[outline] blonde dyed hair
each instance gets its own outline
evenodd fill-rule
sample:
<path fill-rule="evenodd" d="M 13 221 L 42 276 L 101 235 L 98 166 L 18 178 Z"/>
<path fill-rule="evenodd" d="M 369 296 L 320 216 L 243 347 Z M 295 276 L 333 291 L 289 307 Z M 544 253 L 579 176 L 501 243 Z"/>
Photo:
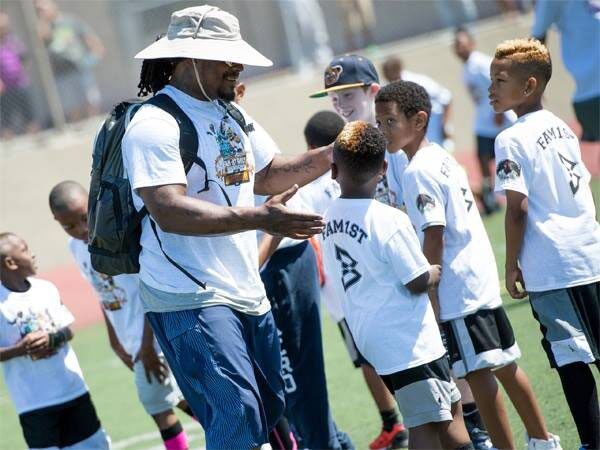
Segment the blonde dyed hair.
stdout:
<path fill-rule="evenodd" d="M 510 59 L 513 63 L 515 68 L 526 76 L 534 76 L 545 85 L 550 80 L 552 73 L 552 64 L 549 52 L 545 45 L 538 40 L 533 38 L 521 38 L 503 41 L 496 48 L 494 56 L 497 59 Z"/>

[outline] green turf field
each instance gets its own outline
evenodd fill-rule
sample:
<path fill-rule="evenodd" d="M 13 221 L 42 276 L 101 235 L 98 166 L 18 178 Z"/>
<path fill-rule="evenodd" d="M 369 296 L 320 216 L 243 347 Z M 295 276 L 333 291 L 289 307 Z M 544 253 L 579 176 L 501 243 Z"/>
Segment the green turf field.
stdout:
<path fill-rule="evenodd" d="M 104 427 L 109 433 L 117 449 L 138 450 L 161 449 L 161 441 L 151 420 L 138 404 L 131 374 L 109 350 L 103 324 L 77 332 L 73 343 Z M 341 341 L 338 330 L 328 318 L 323 318 L 325 352 L 330 401 L 339 427 L 350 434 L 359 450 L 365 450 L 369 441 L 378 433 L 379 422 L 377 413 L 359 371 L 353 368 Z M 523 355 L 520 364 L 528 374 L 548 423 L 549 430 L 560 435 L 563 449 L 577 449 L 579 445 L 574 425 L 567 410 L 558 378 L 549 368 L 539 342 L 540 334 L 527 302 L 511 300 L 504 295 L 505 305 L 516 333 Z M 16 450 L 25 448 L 17 418 L 4 385 L 0 380 L 0 450 Z M 504 264 L 504 246 L 503 213 L 484 220 L 496 254 L 499 270 Z M 192 448 L 199 448 L 204 442 L 198 425 L 184 417 L 185 428 L 192 436 Z M 518 444 L 524 442 L 523 429 L 515 412 L 509 404 L 512 427 Z M 595 180 L 592 184 L 596 205 L 600 205 L 600 180 Z"/>

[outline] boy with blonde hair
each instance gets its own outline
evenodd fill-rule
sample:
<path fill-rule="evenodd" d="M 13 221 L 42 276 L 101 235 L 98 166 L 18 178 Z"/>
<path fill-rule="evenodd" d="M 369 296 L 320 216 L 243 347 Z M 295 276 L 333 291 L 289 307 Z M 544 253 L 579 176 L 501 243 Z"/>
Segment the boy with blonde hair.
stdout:
<path fill-rule="evenodd" d="M 517 39 L 503 42 L 497 47 L 491 69 L 490 103 L 496 112 L 512 110 L 519 116 L 516 123 L 497 137 L 495 144 L 497 159 L 496 191 L 504 191 L 507 199 L 506 220 L 506 287 L 512 297 L 518 299 L 529 296 L 534 316 L 539 323 L 543 335 L 542 344 L 551 365 L 559 374 L 566 398 L 584 449 L 600 449 L 600 420 L 596 383 L 588 364 L 600 365 L 600 229 L 589 184 L 591 177 L 582 160 L 578 139 L 565 122 L 543 108 L 541 99 L 552 72 L 551 58 L 546 47 L 535 39 Z"/>

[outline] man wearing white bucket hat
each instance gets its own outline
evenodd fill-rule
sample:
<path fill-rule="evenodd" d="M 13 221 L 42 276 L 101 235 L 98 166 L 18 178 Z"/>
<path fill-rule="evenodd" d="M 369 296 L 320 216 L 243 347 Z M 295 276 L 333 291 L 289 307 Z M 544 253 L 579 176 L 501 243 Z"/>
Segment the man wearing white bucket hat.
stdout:
<path fill-rule="evenodd" d="M 284 204 L 297 190 L 297 185 L 304 185 L 326 172 L 330 167 L 331 148 L 325 147 L 293 157 L 283 157 L 266 131 L 241 109 L 230 104 L 243 65 L 270 66 L 271 62 L 241 38 L 237 18 L 218 8 L 205 5 L 173 12 L 167 35 L 137 54 L 135 58 L 144 59 L 140 83 L 140 95 L 161 94 L 168 96 L 191 120 L 197 132 L 198 152 L 193 165 L 184 167 L 179 150 L 180 128 L 173 115 L 151 104 L 142 105 L 129 124 L 122 142 L 124 164 L 131 184 L 136 208 L 146 207 L 150 214 L 142 223 L 140 266 L 140 291 L 146 314 L 183 393 L 205 430 L 207 449 L 244 449 L 268 447 L 269 433 L 283 412 L 284 398 L 278 335 L 259 273 L 255 229 L 296 238 L 306 238 L 321 231 L 323 223 L 321 216 L 288 210 Z M 274 196 L 262 206 L 254 207 L 254 193 Z"/>

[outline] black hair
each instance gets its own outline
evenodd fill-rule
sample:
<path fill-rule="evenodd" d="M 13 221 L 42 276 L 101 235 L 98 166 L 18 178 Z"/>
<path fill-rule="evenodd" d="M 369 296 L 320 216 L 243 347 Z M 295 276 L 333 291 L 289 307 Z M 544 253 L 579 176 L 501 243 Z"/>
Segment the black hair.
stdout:
<path fill-rule="evenodd" d="M 386 139 L 382 132 L 372 125 L 362 121 L 355 121 L 347 124 L 335 140 L 333 153 L 335 162 L 338 166 L 342 166 L 342 170 L 348 171 L 350 177 L 356 184 L 361 185 L 369 181 L 380 169 L 385 158 L 386 146 Z"/>
<path fill-rule="evenodd" d="M 173 74 L 176 65 L 184 59 L 181 58 L 171 58 L 167 59 L 149 59 L 143 60 L 140 76 L 140 80 L 138 86 L 139 90 L 138 95 L 140 97 L 144 97 L 151 94 L 155 94 L 163 88 L 170 80 Z"/>
<path fill-rule="evenodd" d="M 424 88 L 419 84 L 412 82 L 399 80 L 391 83 L 381 88 L 375 99 L 375 103 L 388 102 L 395 102 L 399 111 L 403 113 L 408 120 L 417 113 L 423 111 L 427 113 L 427 125 L 429 122 L 429 118 L 431 114 L 431 102 L 429 96 Z"/>
<path fill-rule="evenodd" d="M 88 194 L 85 188 L 80 184 L 74 181 L 68 180 L 59 183 L 52 188 L 49 195 L 49 204 L 50 210 L 54 213 L 61 213 L 69 210 L 71 201 L 78 196 L 83 196 L 87 198 Z"/>
<path fill-rule="evenodd" d="M 337 137 L 344 127 L 345 123 L 344 119 L 338 114 L 332 111 L 319 111 L 312 116 L 308 121 L 304 129 L 304 137 L 309 148 L 317 148 L 331 144 Z"/>
<path fill-rule="evenodd" d="M 460 33 L 463 33 L 469 37 L 469 39 L 474 40 L 474 38 L 472 34 L 468 28 L 462 25 L 461 26 L 457 26 L 454 31 L 454 34 L 455 36 Z"/>
<path fill-rule="evenodd" d="M 176 65 L 185 58 L 163 58 L 161 59 L 147 59 L 143 60 L 140 76 L 140 80 L 138 84 L 139 91 L 137 95 L 140 97 L 144 97 L 151 94 L 155 94 L 163 88 L 170 80 L 173 74 Z M 164 34 L 157 36 L 156 41 L 162 38 Z"/>

